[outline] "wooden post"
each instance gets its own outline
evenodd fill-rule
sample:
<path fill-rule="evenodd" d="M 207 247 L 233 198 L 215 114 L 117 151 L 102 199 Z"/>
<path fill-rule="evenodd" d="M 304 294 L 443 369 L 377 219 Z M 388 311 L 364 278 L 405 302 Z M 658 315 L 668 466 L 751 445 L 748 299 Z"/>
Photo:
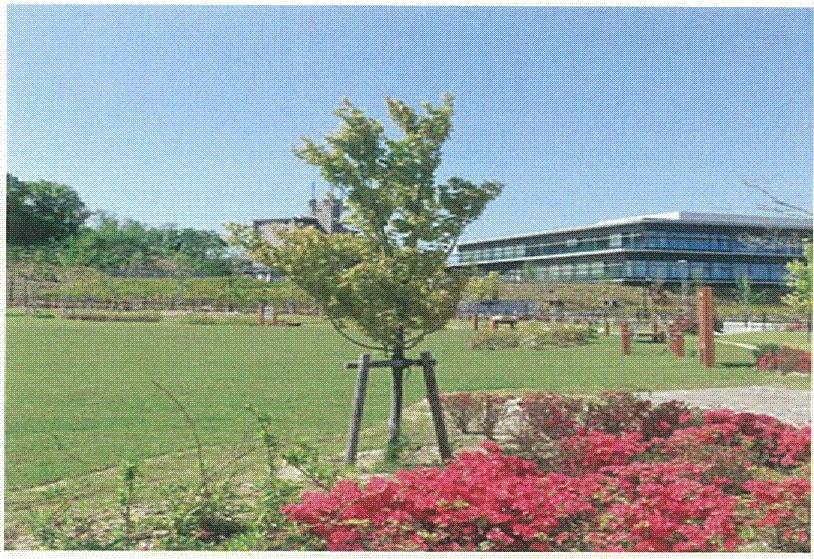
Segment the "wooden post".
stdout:
<path fill-rule="evenodd" d="M 620 322 L 620 332 L 622 341 L 623 355 L 631 355 L 631 340 L 630 335 L 629 324 L 627 320 Z"/>
<path fill-rule="evenodd" d="M 432 415 L 435 430 L 438 443 L 439 452 L 443 461 L 452 460 L 452 454 L 445 425 L 443 411 L 440 400 L 434 369 L 434 364 L 430 352 L 422 352 L 421 359 L 426 389 L 427 398 Z"/>
<path fill-rule="evenodd" d="M 262 326 L 263 325 L 265 324 L 265 306 L 266 306 L 264 302 L 260 302 L 258 305 L 258 324 Z"/>
<path fill-rule="evenodd" d="M 709 287 L 701 287 L 698 291 L 698 304 L 697 308 L 698 318 L 698 343 L 700 362 L 706 367 L 714 367 L 715 362 L 714 321 L 714 314 L 712 294 L 712 289 Z"/>
<path fill-rule="evenodd" d="M 360 356 L 358 364 L 358 377 L 354 399 L 353 412 L 350 425 L 348 442 L 345 459 L 346 463 L 351 464 L 355 464 L 357 454 L 360 430 L 361 426 L 368 374 L 369 369 L 370 355 L 364 354 Z"/>
<path fill-rule="evenodd" d="M 674 352 L 677 357 L 684 357 L 685 355 L 684 338 L 683 333 L 677 333 L 675 337 L 674 344 Z"/>
<path fill-rule="evenodd" d="M 478 331 L 479 327 L 479 314 L 477 313 L 476 312 L 473 316 L 473 322 L 474 330 L 477 331 Z"/>
<path fill-rule="evenodd" d="M 610 336 L 610 323 L 608 318 L 605 318 L 604 325 L 604 335 L 606 336 Z"/>

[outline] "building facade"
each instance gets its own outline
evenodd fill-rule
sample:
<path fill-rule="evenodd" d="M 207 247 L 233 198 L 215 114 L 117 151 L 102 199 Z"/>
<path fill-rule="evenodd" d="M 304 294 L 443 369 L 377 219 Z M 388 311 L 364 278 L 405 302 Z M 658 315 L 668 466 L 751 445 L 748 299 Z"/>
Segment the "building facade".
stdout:
<path fill-rule="evenodd" d="M 323 200 L 311 199 L 309 203 L 310 215 L 301 215 L 277 218 L 259 219 L 253 221 L 253 227 L 260 236 L 272 246 L 278 246 L 281 242 L 280 233 L 291 229 L 311 226 L 327 234 L 343 233 L 348 230 L 341 224 L 342 200 L 327 194 Z M 279 277 L 276 271 L 260 263 L 252 262 L 249 268 L 249 273 L 258 279 L 270 281 Z"/>
<path fill-rule="evenodd" d="M 702 213 L 673 212 L 607 221 L 588 226 L 460 243 L 451 267 L 476 267 L 479 272 L 497 271 L 506 279 L 560 282 L 583 281 L 611 281 L 638 284 L 655 282 L 678 283 L 685 281 L 702 281 L 709 284 L 733 284 L 744 275 L 757 285 L 782 286 L 786 279 L 786 263 L 803 255 L 803 242 L 812 238 L 812 223 L 805 219 Z"/>

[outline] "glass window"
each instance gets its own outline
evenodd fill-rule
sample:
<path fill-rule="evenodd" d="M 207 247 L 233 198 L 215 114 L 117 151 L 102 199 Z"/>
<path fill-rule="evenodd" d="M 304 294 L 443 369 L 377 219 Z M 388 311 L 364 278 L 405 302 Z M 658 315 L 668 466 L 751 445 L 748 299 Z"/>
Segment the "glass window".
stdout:
<path fill-rule="evenodd" d="M 712 264 L 711 271 L 711 278 L 719 280 L 731 279 L 732 275 L 732 269 L 731 264 L 717 262 Z"/>
<path fill-rule="evenodd" d="M 610 263 L 606 265 L 606 273 L 609 278 L 621 278 L 623 275 L 623 263 Z"/>
<path fill-rule="evenodd" d="M 769 268 L 768 264 L 750 263 L 749 268 L 751 279 L 759 281 L 768 281 L 772 278 L 770 278 Z"/>
<path fill-rule="evenodd" d="M 668 267 L 666 262 L 655 261 L 650 263 L 650 273 L 651 277 L 656 278 L 662 279 L 667 278 Z"/>

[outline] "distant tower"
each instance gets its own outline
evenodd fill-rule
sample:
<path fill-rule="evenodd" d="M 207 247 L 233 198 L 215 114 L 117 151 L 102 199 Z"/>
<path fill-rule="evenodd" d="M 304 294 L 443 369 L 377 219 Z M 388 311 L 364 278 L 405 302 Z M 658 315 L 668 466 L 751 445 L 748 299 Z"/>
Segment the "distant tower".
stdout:
<path fill-rule="evenodd" d="M 330 190 L 321 201 L 316 199 L 316 185 L 312 182 L 312 198 L 309 202 L 311 212 L 311 216 L 317 219 L 320 226 L 326 233 L 330 234 L 342 232 L 343 228 L 340 223 L 342 208 L 342 200 L 335 197 L 333 185 Z"/>

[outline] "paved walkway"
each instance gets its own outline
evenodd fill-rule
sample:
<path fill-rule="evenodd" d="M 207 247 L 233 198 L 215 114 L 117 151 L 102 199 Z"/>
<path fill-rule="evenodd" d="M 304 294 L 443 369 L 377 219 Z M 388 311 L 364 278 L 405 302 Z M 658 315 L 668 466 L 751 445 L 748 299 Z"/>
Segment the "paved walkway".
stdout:
<path fill-rule="evenodd" d="M 739 411 L 748 411 L 771 415 L 798 425 L 811 422 L 811 390 L 793 390 L 780 388 L 760 386 L 747 387 L 719 388 L 695 390 L 684 390 L 647 393 L 640 393 L 640 396 L 652 400 L 655 404 L 675 399 L 697 406 L 705 408 L 727 408 Z"/>

